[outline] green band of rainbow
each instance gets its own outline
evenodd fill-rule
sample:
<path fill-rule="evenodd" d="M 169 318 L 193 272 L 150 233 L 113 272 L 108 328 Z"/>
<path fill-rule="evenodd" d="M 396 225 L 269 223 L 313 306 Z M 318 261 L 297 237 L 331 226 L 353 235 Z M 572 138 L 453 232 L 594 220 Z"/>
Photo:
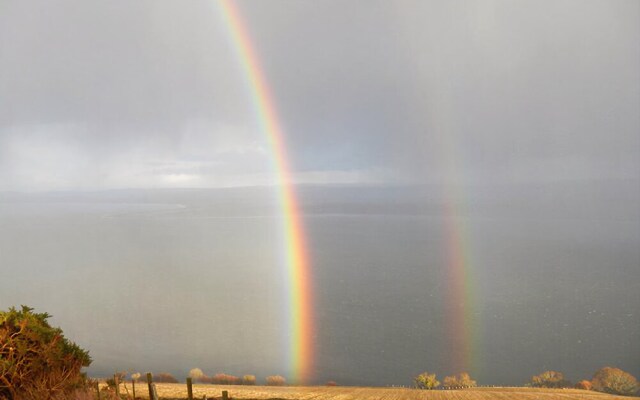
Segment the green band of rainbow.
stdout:
<path fill-rule="evenodd" d="M 289 328 L 291 332 L 289 355 L 290 379 L 295 383 L 303 383 L 309 380 L 314 358 L 312 338 L 314 330 L 310 268 L 305 241 L 305 236 L 295 192 L 292 183 L 290 168 L 284 142 L 284 135 L 280 125 L 274 101 L 259 63 L 247 30 L 238 9 L 232 0 L 220 0 L 219 3 L 235 49 L 249 85 L 261 128 L 268 140 L 278 184 L 278 193 L 283 216 L 286 258 L 286 266 L 289 291 L 288 306 Z"/>

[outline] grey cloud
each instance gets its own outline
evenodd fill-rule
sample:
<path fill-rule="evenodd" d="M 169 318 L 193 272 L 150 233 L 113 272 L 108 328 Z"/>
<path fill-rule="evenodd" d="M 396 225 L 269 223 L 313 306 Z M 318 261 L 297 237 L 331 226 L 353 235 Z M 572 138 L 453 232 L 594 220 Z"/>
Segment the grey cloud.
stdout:
<path fill-rule="evenodd" d="M 273 93 L 293 163 L 300 176 L 330 171 L 388 171 L 377 178 L 423 182 L 451 178 L 445 158 L 454 158 L 459 173 L 475 181 L 498 179 L 506 169 L 513 171 L 508 180 L 543 180 L 556 174 L 572 179 L 589 178 L 588 170 L 601 177 L 637 179 L 640 160 L 640 101 L 638 3 L 630 1 L 578 3 L 565 0 L 551 4 L 498 2 L 346 2 L 238 3 Z M 216 140 L 236 140 L 219 126 L 245 132 L 242 146 L 268 145 L 259 128 L 241 66 L 218 8 L 213 2 L 114 2 L 95 4 L 67 0 L 63 3 L 35 2 L 9 2 L 2 16 L 0 36 L 0 122 L 5 143 L 13 126 L 81 124 L 87 128 L 69 144 L 109 158 L 127 152 L 133 141 L 149 148 L 140 158 L 161 159 L 190 140 L 188 129 L 196 123 Z M 237 166 L 219 171 L 234 176 L 248 168 Z M 196 144 L 194 154 L 182 154 L 187 158 L 203 158 Z M 267 175 L 265 168 L 252 167 L 249 172 Z M 580 170 L 572 177 L 567 171 Z"/>
<path fill-rule="evenodd" d="M 640 142 L 638 138 L 640 94 L 637 4 L 629 2 L 579 4 L 564 1 L 552 4 L 489 2 L 478 3 L 460 2 L 371 2 L 361 3 L 323 2 L 317 7 L 298 6 L 294 18 L 291 10 L 281 11 L 281 19 L 262 20 L 265 9 L 255 11 L 257 43 L 279 100 L 300 165 L 318 169 L 325 157 L 341 163 L 390 165 L 416 177 L 442 168 L 438 152 L 453 151 L 470 173 L 486 170 L 481 179 L 505 168 L 520 168 L 536 160 L 542 168 L 548 158 L 583 158 L 586 170 L 592 161 L 600 166 L 604 175 L 636 177 Z M 442 148 L 443 135 L 453 137 L 453 149 Z M 523 175 L 514 179 L 542 178 Z"/>

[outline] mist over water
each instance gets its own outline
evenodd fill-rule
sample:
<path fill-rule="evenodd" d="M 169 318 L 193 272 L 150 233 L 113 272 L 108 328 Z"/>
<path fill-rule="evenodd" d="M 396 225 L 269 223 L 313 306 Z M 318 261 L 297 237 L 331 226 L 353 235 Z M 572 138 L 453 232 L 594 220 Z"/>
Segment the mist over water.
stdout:
<path fill-rule="evenodd" d="M 590 376 L 599 367 L 612 364 L 639 376 L 637 339 L 640 335 L 640 284 L 636 278 L 640 262 L 640 189 L 634 180 L 549 183 L 545 184 L 465 186 L 460 192 L 465 194 L 460 216 L 444 215 L 444 189 L 439 186 L 298 186 L 313 266 L 316 319 L 316 381 L 336 380 L 341 384 L 409 384 L 412 376 L 426 369 L 441 374 L 452 374 L 446 324 L 447 274 L 445 228 L 451 217 L 465 227 L 474 292 L 472 305 L 476 355 L 472 372 L 481 384 L 522 384 L 532 375 L 549 368 L 563 371 L 571 380 Z M 191 367 L 199 367 L 208 373 L 287 374 L 288 341 L 285 273 L 282 266 L 282 241 L 278 206 L 273 188 L 183 190 L 135 190 L 33 194 L 3 193 L 0 198 L 0 254 L 7 273 L 0 282 L 0 308 L 23 303 L 53 314 L 52 321 L 92 354 L 91 375 L 107 375 L 116 370 L 167 371 L 183 377 Z"/>

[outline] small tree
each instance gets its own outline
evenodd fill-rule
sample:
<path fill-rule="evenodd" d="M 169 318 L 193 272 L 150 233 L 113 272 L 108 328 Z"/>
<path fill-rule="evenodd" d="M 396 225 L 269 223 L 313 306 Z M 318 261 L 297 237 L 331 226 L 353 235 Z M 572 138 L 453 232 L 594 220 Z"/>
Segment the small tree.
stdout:
<path fill-rule="evenodd" d="M 426 390 L 431 390 L 437 388 L 440 384 L 436 377 L 436 374 L 430 374 L 427 372 L 423 372 L 414 378 L 414 384 L 416 388 Z"/>
<path fill-rule="evenodd" d="M 266 379 L 266 384 L 269 386 L 284 386 L 286 382 L 285 378 L 279 375 L 275 375 L 273 376 L 268 376 Z"/>
<path fill-rule="evenodd" d="M 61 329 L 50 326 L 47 320 L 51 316 L 46 313 L 34 313 L 32 308 L 23 305 L 20 311 L 13 307 L 6 311 L 0 311 L 0 399 L 43 400 L 68 399 L 73 391 L 84 383 L 85 378 L 81 371 L 82 367 L 89 366 L 91 362 L 88 352 L 65 338 Z"/>
<path fill-rule="evenodd" d="M 446 376 L 443 380 L 442 384 L 445 388 L 450 389 L 456 388 L 459 387 L 458 381 L 456 377 L 457 376 Z"/>
<path fill-rule="evenodd" d="M 477 384 L 475 380 L 472 380 L 469 374 L 464 372 L 457 375 L 449 376 L 445 377 L 443 381 L 443 386 L 449 389 L 475 387 Z"/>
<path fill-rule="evenodd" d="M 477 382 L 471 378 L 469 374 L 465 372 L 458 374 L 458 382 L 461 388 L 468 388 L 475 387 L 477 386 Z"/>
<path fill-rule="evenodd" d="M 255 385 L 256 383 L 256 377 L 253 375 L 244 375 L 242 379 L 242 384 L 245 385 Z"/>
<path fill-rule="evenodd" d="M 611 394 L 626 395 L 633 395 L 639 390 L 640 386 L 635 377 L 628 373 L 617 368 L 605 367 L 599 370 L 595 373 L 591 383 L 594 390 Z"/>
<path fill-rule="evenodd" d="M 592 390 L 592 385 L 590 381 L 586 380 L 583 380 L 579 382 L 575 385 L 576 390 L 577 389 L 588 390 Z"/>
<path fill-rule="evenodd" d="M 125 382 L 125 378 L 127 374 L 125 371 L 119 371 L 121 372 L 116 372 L 113 377 L 106 379 L 106 383 L 108 388 L 115 390 L 116 386 L 118 386 L 124 382 Z"/>
<path fill-rule="evenodd" d="M 534 387 L 557 388 L 562 388 L 571 387 L 571 383 L 565 379 L 563 373 L 556 371 L 546 371 L 538 375 L 532 377 L 530 384 L 530 386 Z"/>
<path fill-rule="evenodd" d="M 211 383 L 211 378 L 210 378 L 199 368 L 194 368 L 189 371 L 189 375 L 188 375 L 194 382 L 203 383 Z"/>
<path fill-rule="evenodd" d="M 230 385 L 235 385 L 240 383 L 240 378 L 239 378 L 235 376 L 223 373 L 219 373 L 214 375 L 211 379 L 213 384 Z"/>

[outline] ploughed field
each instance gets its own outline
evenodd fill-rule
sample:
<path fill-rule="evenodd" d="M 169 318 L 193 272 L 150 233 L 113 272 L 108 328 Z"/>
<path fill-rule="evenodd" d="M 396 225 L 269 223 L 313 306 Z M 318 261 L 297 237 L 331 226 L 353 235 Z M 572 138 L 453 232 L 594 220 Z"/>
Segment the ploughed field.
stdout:
<path fill-rule="evenodd" d="M 502 388 L 479 388 L 460 390 L 438 390 L 428 391 L 405 388 L 347 387 L 283 387 L 261 386 L 236 386 L 193 384 L 194 399 L 202 399 L 205 394 L 208 399 L 220 399 L 222 390 L 228 391 L 230 399 L 251 399 L 322 400 L 472 400 L 611 400 L 623 400 L 638 399 L 638 397 L 629 397 L 615 396 L 596 392 L 573 389 Z M 187 390 L 185 384 L 178 384 L 156 383 L 157 391 L 161 400 L 187 399 Z M 141 395 L 148 397 L 145 384 L 136 385 L 137 396 Z"/>

